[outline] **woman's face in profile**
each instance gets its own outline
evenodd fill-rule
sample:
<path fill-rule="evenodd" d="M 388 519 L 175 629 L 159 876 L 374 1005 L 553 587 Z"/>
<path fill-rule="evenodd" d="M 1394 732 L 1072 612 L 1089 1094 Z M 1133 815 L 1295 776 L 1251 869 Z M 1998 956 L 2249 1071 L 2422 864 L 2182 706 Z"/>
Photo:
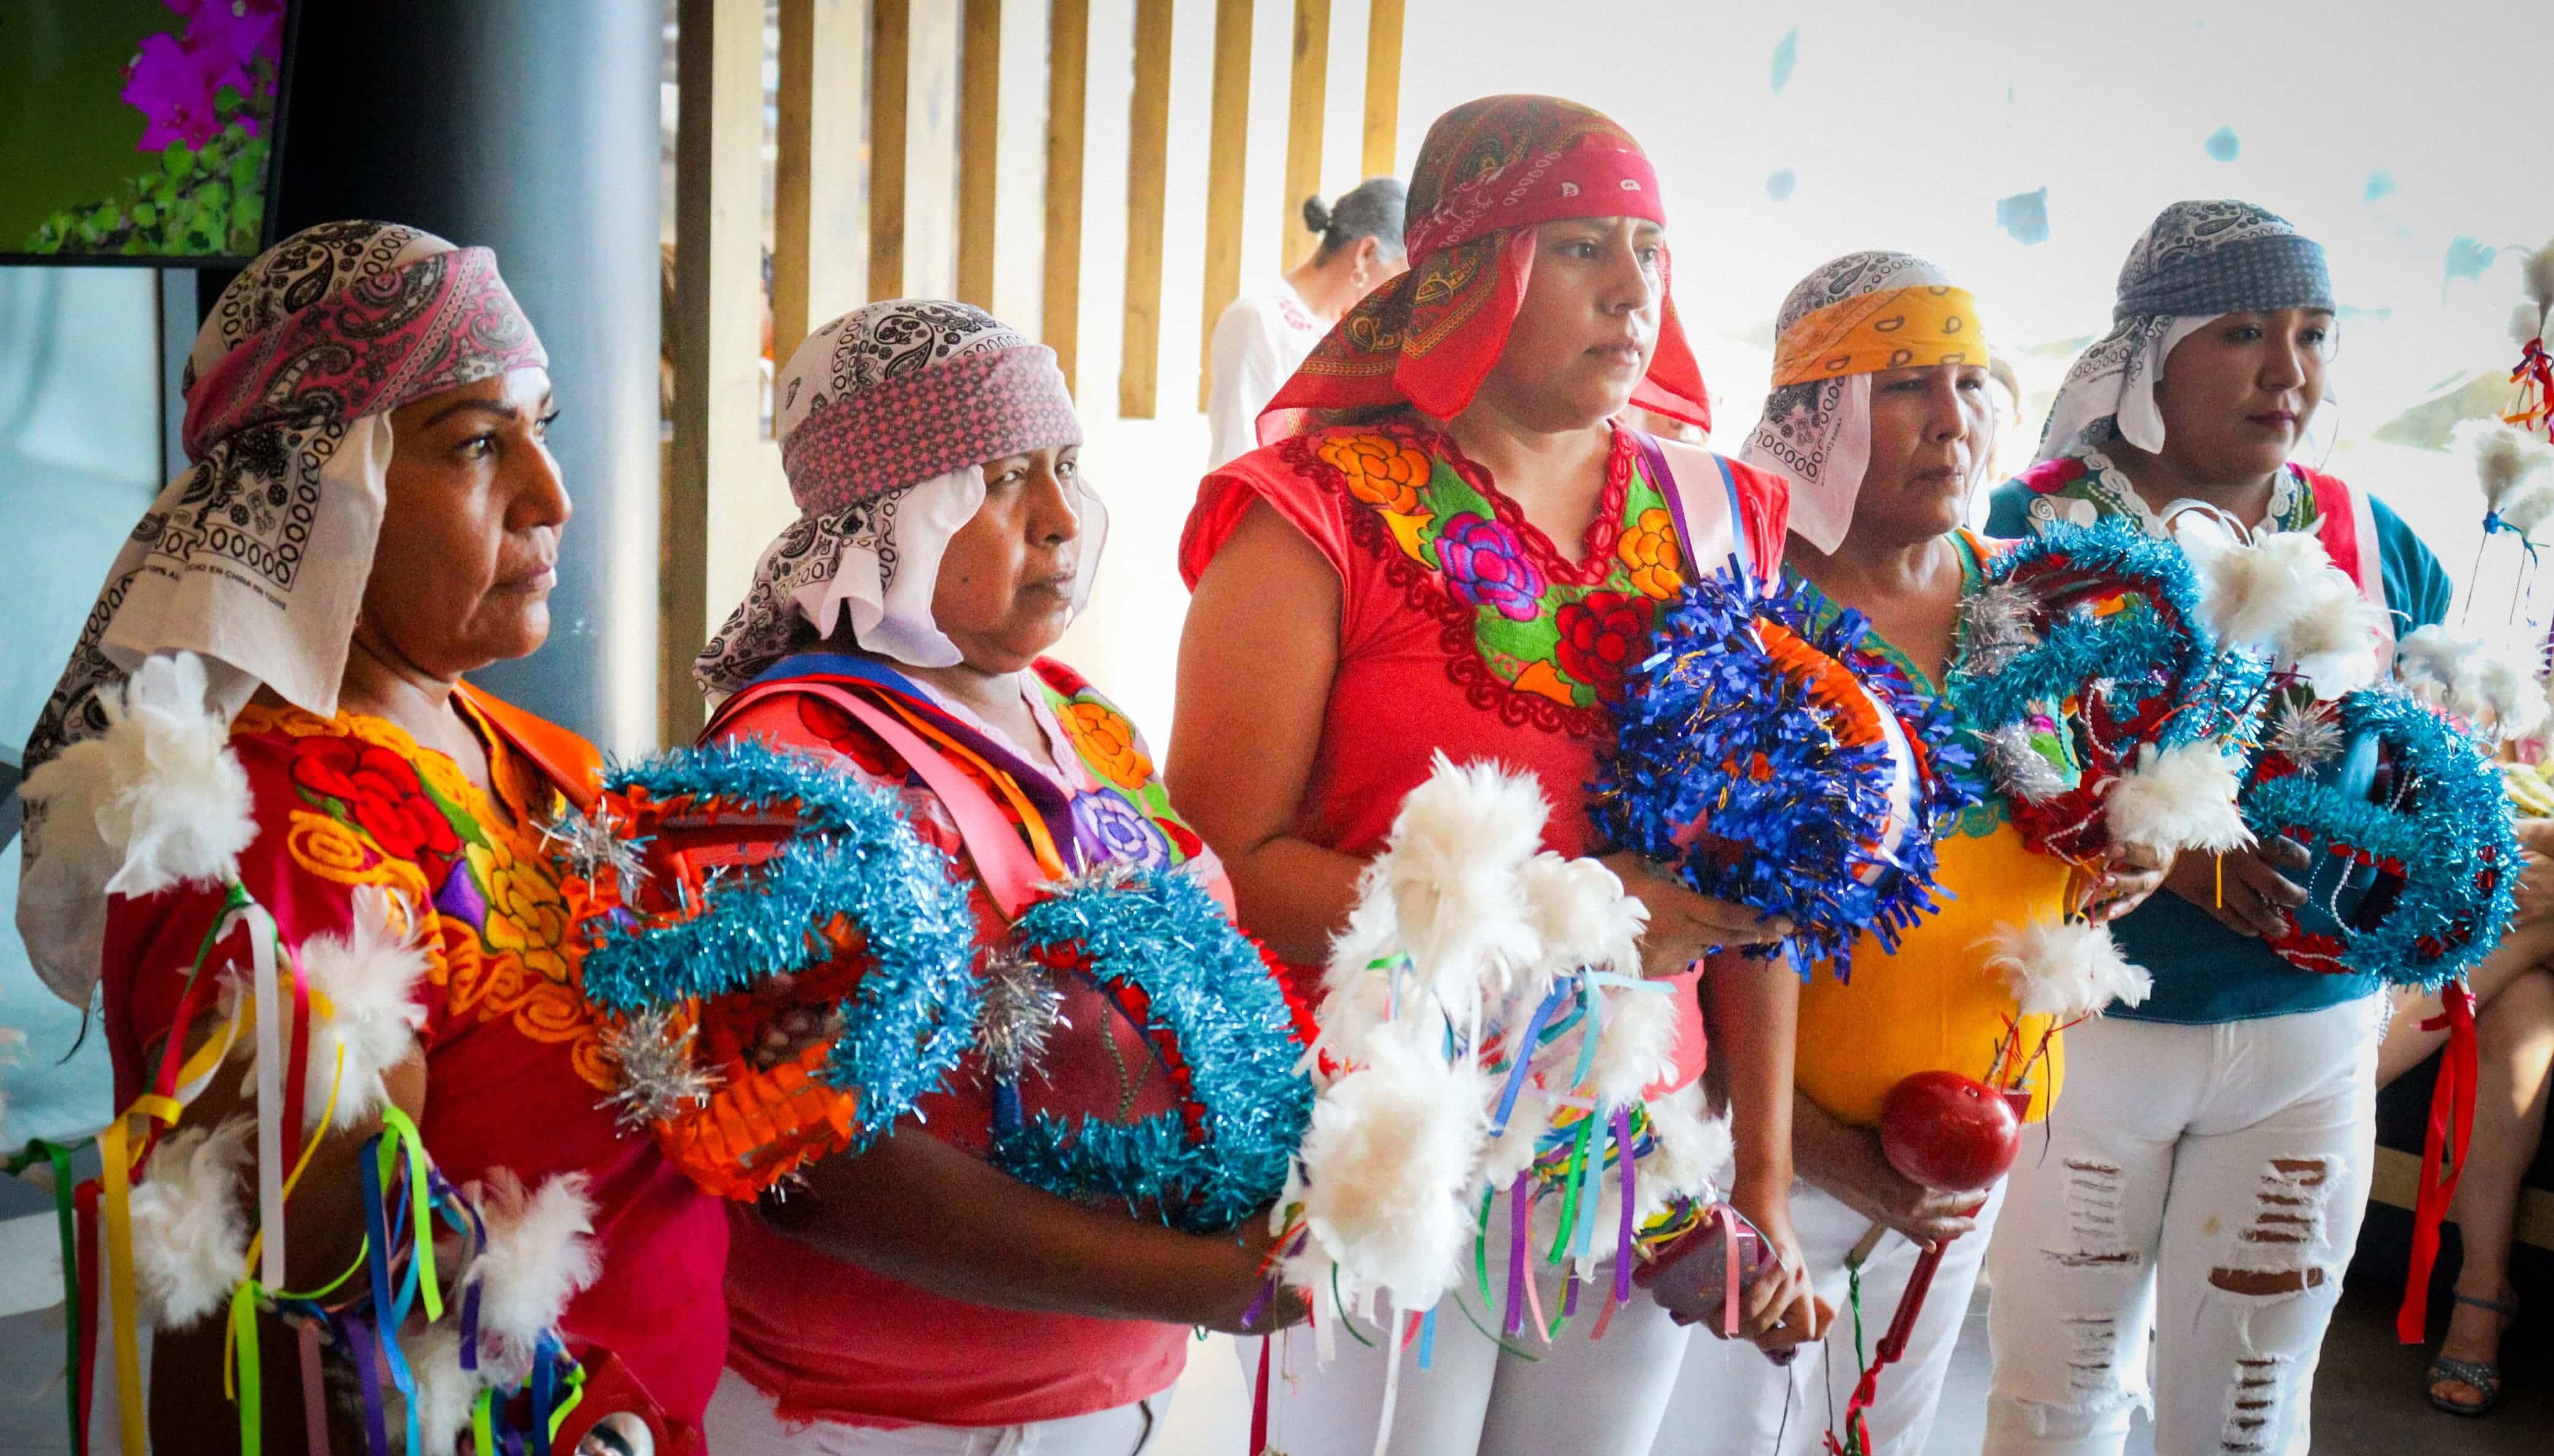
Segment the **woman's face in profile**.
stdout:
<path fill-rule="evenodd" d="M 392 412 L 393 455 L 387 469 L 385 509 L 358 626 L 358 639 L 394 659 L 445 680 L 537 649 L 549 632 L 549 596 L 556 583 L 561 531 L 572 507 L 544 435 L 554 414 L 547 372 L 530 367 L 429 396 Z"/>
<path fill-rule="evenodd" d="M 1021 671 L 1060 639 L 1071 620 L 1083 562 L 1082 515 L 1087 498 L 1079 473 L 1079 445 L 1047 448 L 985 463 L 986 497 L 977 513 L 952 537 L 943 556 L 932 603 L 935 622 L 974 669 L 994 674 Z"/>

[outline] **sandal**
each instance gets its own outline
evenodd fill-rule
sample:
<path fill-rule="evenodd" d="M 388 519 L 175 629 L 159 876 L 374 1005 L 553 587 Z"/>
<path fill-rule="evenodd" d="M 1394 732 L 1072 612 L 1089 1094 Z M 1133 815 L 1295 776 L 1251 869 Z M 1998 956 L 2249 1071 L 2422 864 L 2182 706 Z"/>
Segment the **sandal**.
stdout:
<path fill-rule="evenodd" d="M 2466 1360 L 2442 1355 L 2432 1359 L 2425 1376 L 2425 1392 L 2431 1404 L 2440 1411 L 2471 1418 L 2484 1416 L 2496 1407 L 2501 1393 L 2502 1379 L 2496 1361 Z M 2485 1299 L 2456 1292 L 2454 1302 L 2491 1310 L 2499 1316 L 2501 1329 L 2505 1332 L 2519 1311 L 2515 1302 Z M 2443 1382 L 2457 1382 L 2482 1393 L 2482 1400 L 2469 1403 L 2446 1399 L 2435 1390 Z"/>

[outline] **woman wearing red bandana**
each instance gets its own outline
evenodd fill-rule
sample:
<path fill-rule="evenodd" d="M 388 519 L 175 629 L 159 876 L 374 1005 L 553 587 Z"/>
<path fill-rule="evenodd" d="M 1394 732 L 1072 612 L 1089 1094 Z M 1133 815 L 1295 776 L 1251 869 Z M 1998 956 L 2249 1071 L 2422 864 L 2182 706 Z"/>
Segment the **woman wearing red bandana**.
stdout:
<path fill-rule="evenodd" d="M 1705 977 L 1692 968 L 1709 950 L 1765 944 L 1791 928 L 1699 896 L 1595 840 L 1583 808 L 1628 668 L 1644 655 L 1652 615 L 1697 571 L 1777 573 L 1789 503 L 1779 479 L 1617 422 L 1631 405 L 1708 428 L 1707 396 L 1670 299 L 1664 214 L 1655 173 L 1633 139 L 1597 112 L 1555 98 L 1505 95 L 1458 106 L 1432 126 L 1409 184 L 1408 273 L 1355 306 L 1261 415 L 1262 446 L 1207 478 L 1185 531 L 1181 567 L 1195 595 L 1184 636 L 1169 778 L 1178 804 L 1227 865 L 1245 925 L 1296 965 L 1307 989 L 1402 801 L 1441 753 L 1532 771 L 1554 807 L 1546 847 L 1602 859 L 1650 910 L 1644 953 L 1654 974 L 1680 977 L 1688 1018 L 1677 1059 L 1689 1089 L 1700 1071 L 1706 1008 L 1742 1154 L 1732 1201 L 1769 1233 L 1785 1268 L 1751 1287 L 1742 1332 L 1780 1342 L 1818 1334 L 1787 1214 L 1794 979 L 1760 961 L 1715 957 Z M 1647 1452 L 1687 1335 L 1647 1301 L 1634 1301 L 1596 1345 L 1582 1319 L 1529 1360 L 1508 1358 L 1453 1316 L 1440 1320 L 1428 1370 L 1404 1372 L 1389 1436 L 1395 1453 Z M 1273 1353 L 1269 1446 L 1299 1456 L 1364 1446 L 1382 1417 L 1382 1359 L 1316 1364 L 1309 1338 Z"/>

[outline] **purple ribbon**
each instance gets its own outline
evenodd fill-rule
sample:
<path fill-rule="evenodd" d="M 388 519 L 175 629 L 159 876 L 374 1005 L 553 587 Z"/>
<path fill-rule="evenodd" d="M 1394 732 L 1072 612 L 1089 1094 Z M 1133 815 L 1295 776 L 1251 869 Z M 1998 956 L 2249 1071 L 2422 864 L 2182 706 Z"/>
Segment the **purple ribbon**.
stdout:
<path fill-rule="evenodd" d="M 1615 1264 L 1614 1298 L 1618 1304 L 1629 1301 L 1632 1286 L 1632 1261 L 1635 1230 L 1636 1161 L 1631 1135 L 1628 1106 L 1618 1106 L 1614 1113 L 1614 1128 L 1621 1184 L 1619 1237 Z"/>
<path fill-rule="evenodd" d="M 370 1456 L 385 1456 L 391 1449 L 388 1432 L 379 1363 L 376 1358 L 371 1328 L 361 1316 L 350 1313 L 343 1318 L 341 1326 L 348 1356 L 358 1371 L 365 1409 Z"/>

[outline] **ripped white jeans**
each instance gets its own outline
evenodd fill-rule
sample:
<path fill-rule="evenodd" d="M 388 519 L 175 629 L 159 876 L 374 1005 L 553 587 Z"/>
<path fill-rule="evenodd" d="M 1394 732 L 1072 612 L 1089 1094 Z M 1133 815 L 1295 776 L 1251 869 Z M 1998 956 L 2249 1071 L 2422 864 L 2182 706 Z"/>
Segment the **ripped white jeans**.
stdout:
<path fill-rule="evenodd" d="M 1986 1456 L 2117 1456 L 2138 1404 L 2153 1409 L 2157 1456 L 2268 1456 L 2303 1448 L 2313 1367 L 2365 1210 L 2374 1148 L 2375 1068 L 2381 997 L 2313 1012 L 2199 1027 L 2106 1019 L 2068 1031 L 2066 1079 L 2044 1155 L 2036 1129 L 2028 1134 L 1989 1256 L 1994 1372 Z M 2155 1389 L 2148 1391 L 2148 1329 L 2155 1330 Z"/>

